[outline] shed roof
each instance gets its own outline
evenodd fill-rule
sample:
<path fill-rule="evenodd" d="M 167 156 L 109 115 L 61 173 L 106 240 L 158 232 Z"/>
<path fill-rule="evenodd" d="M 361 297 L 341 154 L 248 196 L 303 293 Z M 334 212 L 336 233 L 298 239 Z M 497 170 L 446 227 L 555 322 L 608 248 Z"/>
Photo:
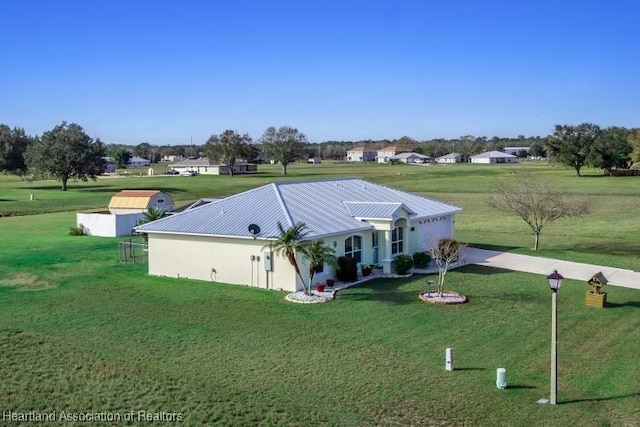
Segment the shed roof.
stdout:
<path fill-rule="evenodd" d="M 426 218 L 459 212 L 461 208 L 414 194 L 359 179 L 273 183 L 190 209 L 178 214 L 136 227 L 137 231 L 153 233 L 188 234 L 217 236 L 252 237 L 248 230 L 250 224 L 257 224 L 262 229 L 258 237 L 271 239 L 279 236 L 278 223 L 287 228 L 297 223 L 304 223 L 309 231 L 306 238 L 311 239 L 329 235 L 371 229 L 372 225 L 359 218 L 390 218 L 401 207 L 407 210 L 413 219 Z"/>
<path fill-rule="evenodd" d="M 108 207 L 109 208 L 143 209 L 147 207 L 151 198 L 161 192 L 157 190 L 123 190 L 111 197 Z"/>

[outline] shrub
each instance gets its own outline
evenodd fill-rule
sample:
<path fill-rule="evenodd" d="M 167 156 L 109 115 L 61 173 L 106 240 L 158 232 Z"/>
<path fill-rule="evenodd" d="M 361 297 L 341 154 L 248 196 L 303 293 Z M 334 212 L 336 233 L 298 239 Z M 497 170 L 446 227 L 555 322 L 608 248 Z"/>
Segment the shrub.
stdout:
<path fill-rule="evenodd" d="M 396 257 L 392 262 L 392 267 L 395 272 L 400 275 L 404 275 L 408 273 L 408 271 L 412 268 L 414 263 L 413 259 L 410 255 L 402 254 Z"/>
<path fill-rule="evenodd" d="M 431 260 L 431 258 L 428 252 L 417 252 L 413 254 L 413 263 L 415 268 L 426 268 Z"/>
<path fill-rule="evenodd" d="M 87 234 L 86 231 L 85 227 L 81 224 L 76 225 L 78 226 L 70 227 L 70 229 L 69 234 L 73 236 L 82 236 Z"/>
<path fill-rule="evenodd" d="M 338 264 L 337 277 L 339 281 L 346 282 L 352 282 L 357 280 L 357 262 L 354 258 L 350 258 L 342 256 L 338 258 Z"/>

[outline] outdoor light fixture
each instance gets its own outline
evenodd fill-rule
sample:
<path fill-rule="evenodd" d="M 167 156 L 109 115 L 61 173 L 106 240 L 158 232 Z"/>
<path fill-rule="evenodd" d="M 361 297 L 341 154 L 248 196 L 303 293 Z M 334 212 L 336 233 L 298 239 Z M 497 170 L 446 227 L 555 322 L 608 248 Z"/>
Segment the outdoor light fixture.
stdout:
<path fill-rule="evenodd" d="M 548 403 L 555 405 L 557 402 L 557 314 L 557 292 L 561 285 L 563 278 L 564 277 L 555 270 L 554 272 L 547 277 L 551 291 L 552 289 L 552 326 L 551 349 L 551 377 L 550 398 Z M 541 402 L 547 403 L 546 399 L 542 399 Z"/>
<path fill-rule="evenodd" d="M 554 293 L 558 291 L 561 286 L 564 277 L 555 270 L 554 270 L 552 274 L 551 274 L 547 277 L 549 284 L 550 288 Z"/>

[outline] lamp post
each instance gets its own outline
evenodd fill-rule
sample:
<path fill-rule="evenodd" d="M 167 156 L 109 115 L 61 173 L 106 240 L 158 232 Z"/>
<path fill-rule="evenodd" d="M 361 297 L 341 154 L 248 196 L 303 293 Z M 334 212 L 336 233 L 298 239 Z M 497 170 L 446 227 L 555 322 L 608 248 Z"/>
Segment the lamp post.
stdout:
<path fill-rule="evenodd" d="M 561 287 L 563 276 L 558 273 L 556 269 L 554 272 L 547 277 L 552 294 L 552 326 L 551 349 L 551 378 L 550 399 L 549 403 L 555 405 L 557 402 L 557 314 L 556 316 L 557 308 L 557 290 Z"/>

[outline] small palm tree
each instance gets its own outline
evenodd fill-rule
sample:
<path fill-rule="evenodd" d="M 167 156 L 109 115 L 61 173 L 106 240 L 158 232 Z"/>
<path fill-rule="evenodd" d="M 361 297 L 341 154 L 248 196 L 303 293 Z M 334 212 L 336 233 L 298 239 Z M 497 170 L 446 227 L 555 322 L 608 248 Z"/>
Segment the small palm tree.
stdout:
<path fill-rule="evenodd" d="M 309 286 L 311 287 L 316 270 L 324 264 L 325 262 L 333 266 L 337 265 L 337 261 L 335 255 L 335 250 L 327 245 L 324 241 L 312 241 L 303 248 L 302 252 L 309 262 Z"/>
<path fill-rule="evenodd" d="M 304 253 L 308 242 L 303 240 L 305 236 L 308 232 L 304 223 L 298 223 L 285 230 L 280 222 L 277 223 L 280 235 L 271 245 L 265 247 L 270 247 L 273 252 L 278 255 L 282 255 L 286 257 L 295 270 L 302 283 L 306 293 L 310 293 L 310 287 L 307 289 L 304 279 L 301 274 L 299 266 L 296 259 L 296 252 Z"/>
<path fill-rule="evenodd" d="M 145 212 L 143 217 L 138 221 L 138 225 L 142 225 L 162 218 L 165 216 L 165 211 L 159 208 L 151 207 Z M 148 243 L 148 233 L 142 233 L 143 238 L 145 242 L 145 244 Z"/>

